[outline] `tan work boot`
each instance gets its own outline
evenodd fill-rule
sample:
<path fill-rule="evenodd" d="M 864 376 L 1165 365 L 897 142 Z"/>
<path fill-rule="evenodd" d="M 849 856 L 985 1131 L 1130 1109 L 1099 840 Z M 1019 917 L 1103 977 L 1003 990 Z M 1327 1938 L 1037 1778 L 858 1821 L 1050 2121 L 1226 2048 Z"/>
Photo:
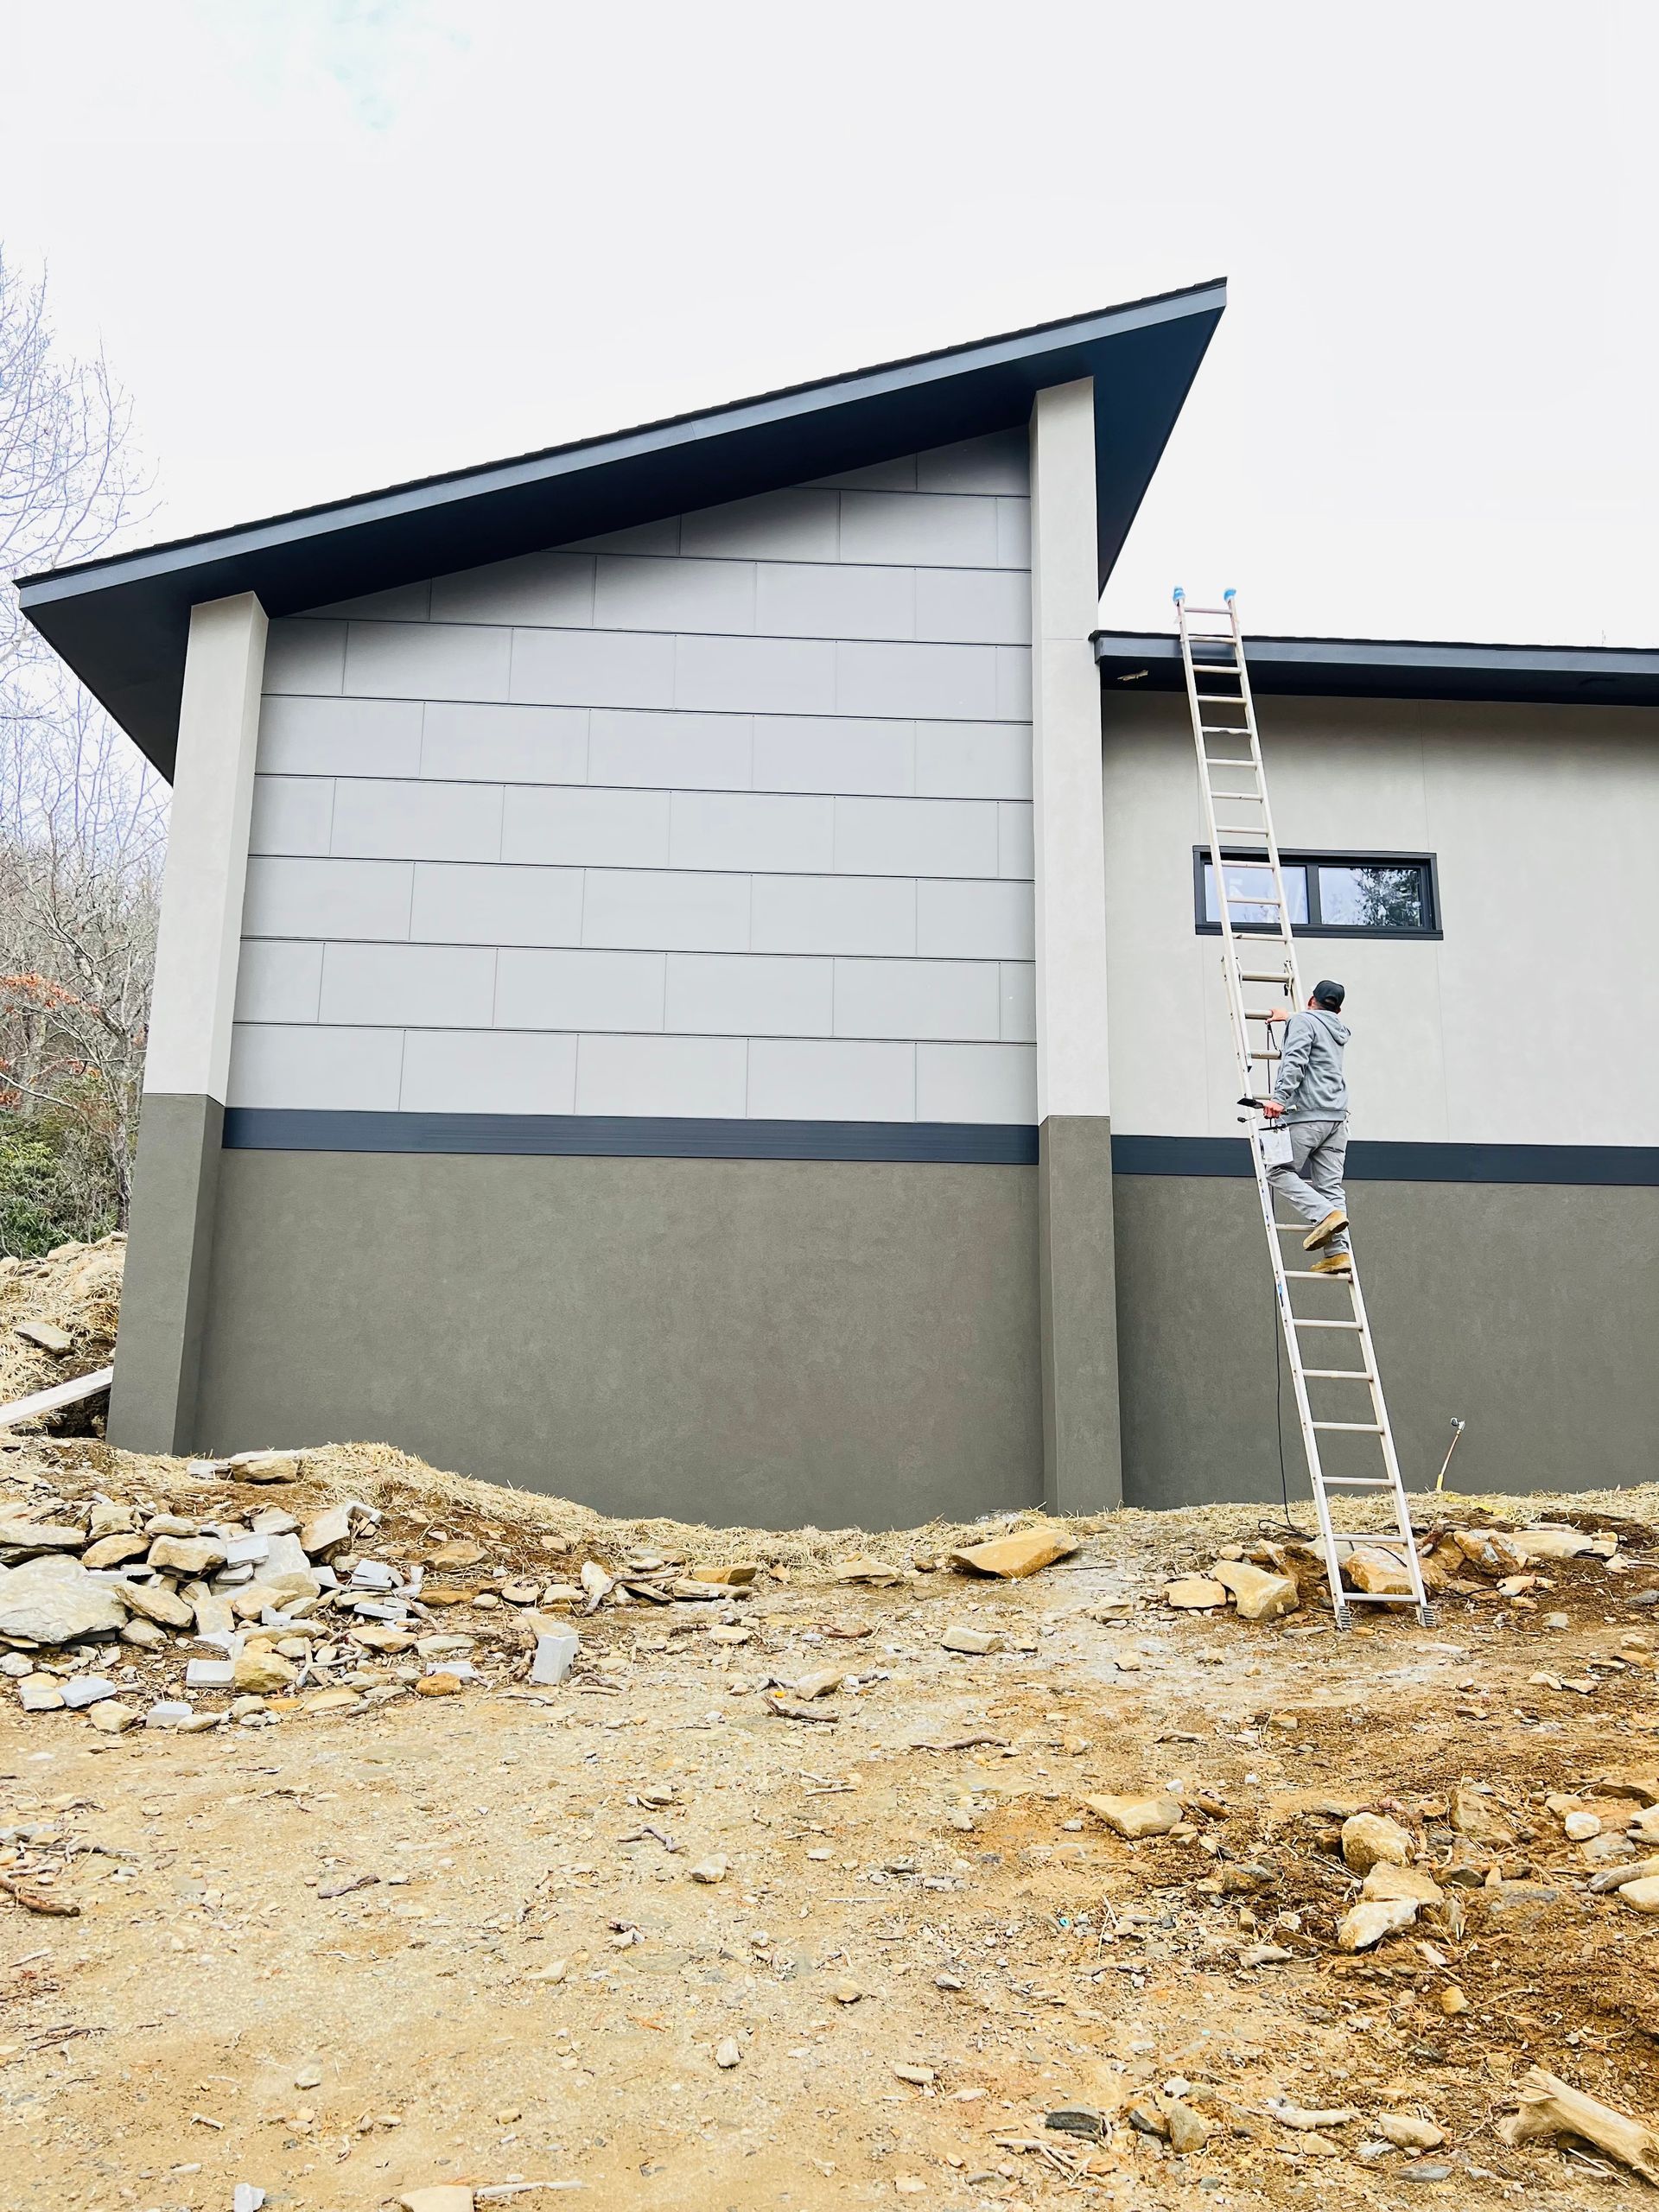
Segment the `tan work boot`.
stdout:
<path fill-rule="evenodd" d="M 1328 1254 L 1315 1261 L 1310 1272 L 1315 1274 L 1325 1274 L 1344 1277 L 1352 1275 L 1351 1252 L 1345 1251 Z"/>
<path fill-rule="evenodd" d="M 1333 1209 L 1304 1238 L 1304 1249 L 1315 1250 L 1327 1244 L 1332 1237 L 1348 1226 L 1348 1217 L 1341 1209 Z"/>

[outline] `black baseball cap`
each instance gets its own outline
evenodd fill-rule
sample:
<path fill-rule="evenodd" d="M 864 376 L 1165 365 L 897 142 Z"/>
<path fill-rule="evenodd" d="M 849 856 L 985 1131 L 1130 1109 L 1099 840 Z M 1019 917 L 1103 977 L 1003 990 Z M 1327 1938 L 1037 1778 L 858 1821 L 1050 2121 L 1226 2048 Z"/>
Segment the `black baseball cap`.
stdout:
<path fill-rule="evenodd" d="M 1312 995 L 1317 1004 L 1333 1012 L 1340 1012 L 1345 998 L 1345 988 L 1341 983 L 1322 979 L 1314 985 Z"/>

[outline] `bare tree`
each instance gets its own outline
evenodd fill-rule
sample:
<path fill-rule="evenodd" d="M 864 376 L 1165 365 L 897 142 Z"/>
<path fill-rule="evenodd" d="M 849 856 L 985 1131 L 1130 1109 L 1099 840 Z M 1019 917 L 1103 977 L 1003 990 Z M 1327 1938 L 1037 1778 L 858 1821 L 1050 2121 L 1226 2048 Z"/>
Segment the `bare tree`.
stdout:
<path fill-rule="evenodd" d="M 19 1173 L 48 1177 L 53 1192 L 29 1217 L 83 1235 L 126 1222 L 167 817 L 163 787 L 22 618 L 12 578 L 93 556 L 137 518 L 148 488 L 130 454 L 130 411 L 101 359 L 67 359 L 56 347 L 47 316 L 45 283 L 24 281 L 0 252 L 0 1243 L 19 1241 L 7 1230 L 6 1202 Z"/>
<path fill-rule="evenodd" d="M 7 581 L 0 596 L 0 714 L 31 714 L 40 704 L 23 677 L 32 669 L 57 670 L 49 649 L 24 620 L 10 583 L 16 576 L 86 560 L 103 550 L 122 529 L 140 518 L 151 486 L 130 454 L 130 404 L 114 384 L 101 353 L 84 361 L 65 357 L 58 351 L 48 317 L 46 278 L 28 282 L 0 250 L 0 576 Z M 48 702 L 59 687 L 50 680 L 44 689 Z"/>

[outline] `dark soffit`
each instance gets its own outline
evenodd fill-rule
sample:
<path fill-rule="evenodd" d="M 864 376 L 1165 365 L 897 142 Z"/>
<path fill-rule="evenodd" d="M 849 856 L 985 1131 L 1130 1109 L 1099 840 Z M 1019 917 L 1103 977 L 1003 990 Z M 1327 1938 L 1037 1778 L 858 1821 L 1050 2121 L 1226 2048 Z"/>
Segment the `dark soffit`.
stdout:
<path fill-rule="evenodd" d="M 1246 652 L 1253 690 L 1264 696 L 1314 696 L 1573 704 L 1659 705 L 1659 649 L 1247 636 Z M 1093 639 L 1104 693 L 1111 696 L 1134 690 L 1178 691 L 1184 684 L 1178 641 L 1173 633 L 1101 631 Z"/>

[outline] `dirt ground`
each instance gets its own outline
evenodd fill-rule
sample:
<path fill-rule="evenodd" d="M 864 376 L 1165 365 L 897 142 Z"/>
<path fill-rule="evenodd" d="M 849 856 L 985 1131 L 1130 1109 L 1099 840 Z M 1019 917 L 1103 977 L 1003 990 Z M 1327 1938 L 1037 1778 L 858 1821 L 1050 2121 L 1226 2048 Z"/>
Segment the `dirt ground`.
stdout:
<path fill-rule="evenodd" d="M 1024 1582 L 987 1583 L 937 1567 L 950 1532 L 869 1538 L 664 1529 L 446 1478 L 369 1447 L 307 1455 L 300 1482 L 258 1489 L 83 1441 L 25 1440 L 0 1452 L 0 1513 L 119 1497 L 205 1517 L 353 1495 L 378 1506 L 374 1555 L 406 1563 L 469 1536 L 480 1552 L 440 1625 L 474 1637 L 478 1679 L 433 1698 L 388 1665 L 354 1713 L 308 1715 L 292 1697 L 205 1733 L 98 1734 L 84 1712 L 21 1713 L 0 1684 L 0 1877 L 29 1877 L 79 1914 L 51 1917 L 0 1898 L 0 2201 L 39 2212 L 227 2212 L 239 2181 L 284 2212 L 366 2212 L 439 2181 L 470 2184 L 485 2204 L 584 2202 L 709 2212 L 845 2205 L 1383 2206 L 1421 2202 L 1586 2209 L 1649 2201 L 1646 2184 L 1570 2145 L 1506 2146 L 1493 2130 L 1529 2064 L 1643 2119 L 1659 2113 L 1659 1923 L 1586 1885 L 1590 1866 L 1542 1798 L 1569 1792 L 1620 1827 L 1645 1801 L 1596 1787 L 1659 1770 L 1648 1629 L 1659 1490 L 1507 1507 L 1624 1536 L 1618 1556 L 1549 1564 L 1528 1609 L 1489 1585 L 1441 1595 L 1431 1628 L 1396 1614 L 1338 1637 L 1316 1597 L 1273 1626 L 1166 1607 L 1165 1578 L 1258 1534 L 1258 1507 L 1077 1523 L 1081 1550 Z M 747 1598 L 662 1604 L 611 1599 L 584 1618 L 577 1671 L 559 1688 L 531 1689 L 505 1583 L 675 1552 L 759 1565 Z M 1416 1929 L 1346 1956 L 1334 1928 L 1358 1887 L 1336 1848 L 1340 1817 L 1363 1807 L 1393 1813 L 1438 1867 L 1463 1866 L 1459 1933 Z M 1082 1805 L 1089 1793 L 1156 1789 L 1184 1801 L 1174 1834 L 1128 1843 Z M 1484 1851 L 1443 1824 L 1462 1781 L 1488 1785 L 1514 1841 Z M 175 1691 L 182 1655 L 103 1647 L 125 1699 Z M 1210 2134 L 1181 2157 L 1128 2117 L 1169 2085 Z M 1377 2149 L 1379 2114 L 1415 2113 L 1445 2132 L 1435 2150 Z M 862 1548 L 905 1572 L 888 1589 L 835 1581 L 836 1562 Z M 947 1625 L 997 1631 L 1001 1650 L 958 1656 L 940 1647 Z M 766 1694 L 830 1665 L 852 1678 L 818 1698 Z M 1102 2114 L 1099 2140 L 1045 2126 L 1066 2105 Z"/>

